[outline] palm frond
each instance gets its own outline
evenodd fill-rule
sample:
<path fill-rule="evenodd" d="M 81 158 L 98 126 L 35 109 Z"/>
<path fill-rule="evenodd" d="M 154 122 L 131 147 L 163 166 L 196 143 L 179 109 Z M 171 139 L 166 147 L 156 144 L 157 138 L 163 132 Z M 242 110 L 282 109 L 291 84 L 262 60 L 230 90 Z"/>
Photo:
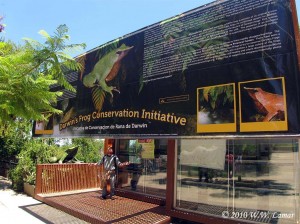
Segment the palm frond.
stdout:
<path fill-rule="evenodd" d="M 44 30 L 40 30 L 38 33 L 42 36 L 47 39 L 47 40 L 51 38 L 51 36 Z"/>
<path fill-rule="evenodd" d="M 33 49 L 38 50 L 43 48 L 44 46 L 39 42 L 33 39 L 29 38 L 22 38 L 25 42 L 27 45 L 27 47 L 31 47 Z"/>
<path fill-rule="evenodd" d="M 80 44 L 73 44 L 65 46 L 64 50 L 66 50 L 64 51 L 70 54 L 74 54 L 73 53 L 81 51 L 86 48 L 86 44 L 84 43 Z"/>

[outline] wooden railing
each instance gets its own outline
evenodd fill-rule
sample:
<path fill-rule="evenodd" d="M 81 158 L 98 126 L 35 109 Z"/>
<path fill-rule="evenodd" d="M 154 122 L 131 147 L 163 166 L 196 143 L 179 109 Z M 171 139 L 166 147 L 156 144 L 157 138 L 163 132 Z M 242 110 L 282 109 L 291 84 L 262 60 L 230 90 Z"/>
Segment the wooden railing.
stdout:
<path fill-rule="evenodd" d="M 90 190 L 92 191 L 96 190 L 100 190 L 100 175 L 103 171 L 101 166 L 96 166 L 92 164 L 88 163 L 80 163 L 78 164 L 41 164 L 37 165 L 36 180 L 35 191 L 34 189 L 33 197 L 38 200 L 43 201 L 48 197 L 55 196 L 62 193 L 65 194 L 72 194 L 76 193 Z M 121 187 L 116 189 L 116 194 L 123 197 L 128 197 L 136 200 L 140 200 L 155 204 L 164 205 L 166 202 L 164 198 L 152 196 L 152 195 L 143 194 L 130 191 L 122 190 Z"/>
<path fill-rule="evenodd" d="M 35 195 L 40 194 L 46 194 L 53 193 L 66 192 L 96 188 L 100 188 L 100 177 L 101 167 L 86 163 L 80 163 L 78 164 L 41 164 L 37 165 Z"/>

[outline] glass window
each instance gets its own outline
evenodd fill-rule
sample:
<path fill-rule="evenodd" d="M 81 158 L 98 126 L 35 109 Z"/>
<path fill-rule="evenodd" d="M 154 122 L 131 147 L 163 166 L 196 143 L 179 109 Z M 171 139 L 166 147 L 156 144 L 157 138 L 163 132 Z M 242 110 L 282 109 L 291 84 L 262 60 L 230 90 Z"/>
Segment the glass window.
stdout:
<path fill-rule="evenodd" d="M 264 223 L 295 223 L 299 222 L 299 192 L 300 168 L 299 159 L 298 140 L 290 139 L 262 139 L 240 140 L 207 140 L 183 139 L 178 142 L 177 153 L 178 157 L 177 166 L 176 205 L 178 209 L 191 211 L 197 213 L 203 213 L 226 218 L 239 219 Z"/>
<path fill-rule="evenodd" d="M 123 139 L 119 140 L 118 155 L 122 162 L 127 161 L 131 162 L 129 166 L 125 168 L 119 169 L 118 180 L 118 186 L 126 190 L 138 192 L 165 198 L 166 188 L 166 181 L 167 173 L 166 169 L 167 165 L 167 140 L 161 139 L 136 139 L 130 140 Z"/>

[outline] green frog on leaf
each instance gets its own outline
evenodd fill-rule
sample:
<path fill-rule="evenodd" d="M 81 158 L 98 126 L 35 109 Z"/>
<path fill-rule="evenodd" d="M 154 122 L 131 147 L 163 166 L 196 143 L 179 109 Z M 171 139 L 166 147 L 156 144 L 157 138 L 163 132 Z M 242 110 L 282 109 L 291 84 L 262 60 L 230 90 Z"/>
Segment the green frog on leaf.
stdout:
<path fill-rule="evenodd" d="M 111 97 L 113 97 L 112 91 L 121 92 L 114 86 L 108 86 L 108 82 L 114 79 L 117 75 L 121 66 L 121 61 L 128 53 L 134 46 L 129 47 L 123 44 L 121 46 L 115 49 L 110 51 L 103 56 L 98 61 L 95 65 L 92 71 L 83 78 L 83 82 L 84 86 L 88 88 L 92 88 L 93 99 L 96 109 L 101 110 L 102 104 L 99 100 L 103 101 L 106 93 L 110 94 Z"/>

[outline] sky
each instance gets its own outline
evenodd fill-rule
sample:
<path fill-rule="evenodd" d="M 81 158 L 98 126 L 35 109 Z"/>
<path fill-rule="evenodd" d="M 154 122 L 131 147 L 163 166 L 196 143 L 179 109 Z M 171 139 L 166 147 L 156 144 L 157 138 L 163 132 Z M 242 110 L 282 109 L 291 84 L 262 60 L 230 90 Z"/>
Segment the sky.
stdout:
<path fill-rule="evenodd" d="M 78 52 L 75 56 L 99 46 L 107 42 L 137 30 L 203 5 L 212 2 L 212 0 L 50 0 L 0 0 L 0 16 L 4 17 L 2 22 L 6 25 L 5 32 L 0 35 L 7 40 L 12 40 L 13 42 L 22 44 L 24 37 L 31 38 L 43 42 L 43 40 L 38 33 L 39 30 L 45 30 L 51 35 L 59 25 L 65 24 L 69 27 L 70 43 L 86 43 L 87 47 L 84 51 Z M 297 7 L 300 11 L 300 0 L 296 0 Z"/>

